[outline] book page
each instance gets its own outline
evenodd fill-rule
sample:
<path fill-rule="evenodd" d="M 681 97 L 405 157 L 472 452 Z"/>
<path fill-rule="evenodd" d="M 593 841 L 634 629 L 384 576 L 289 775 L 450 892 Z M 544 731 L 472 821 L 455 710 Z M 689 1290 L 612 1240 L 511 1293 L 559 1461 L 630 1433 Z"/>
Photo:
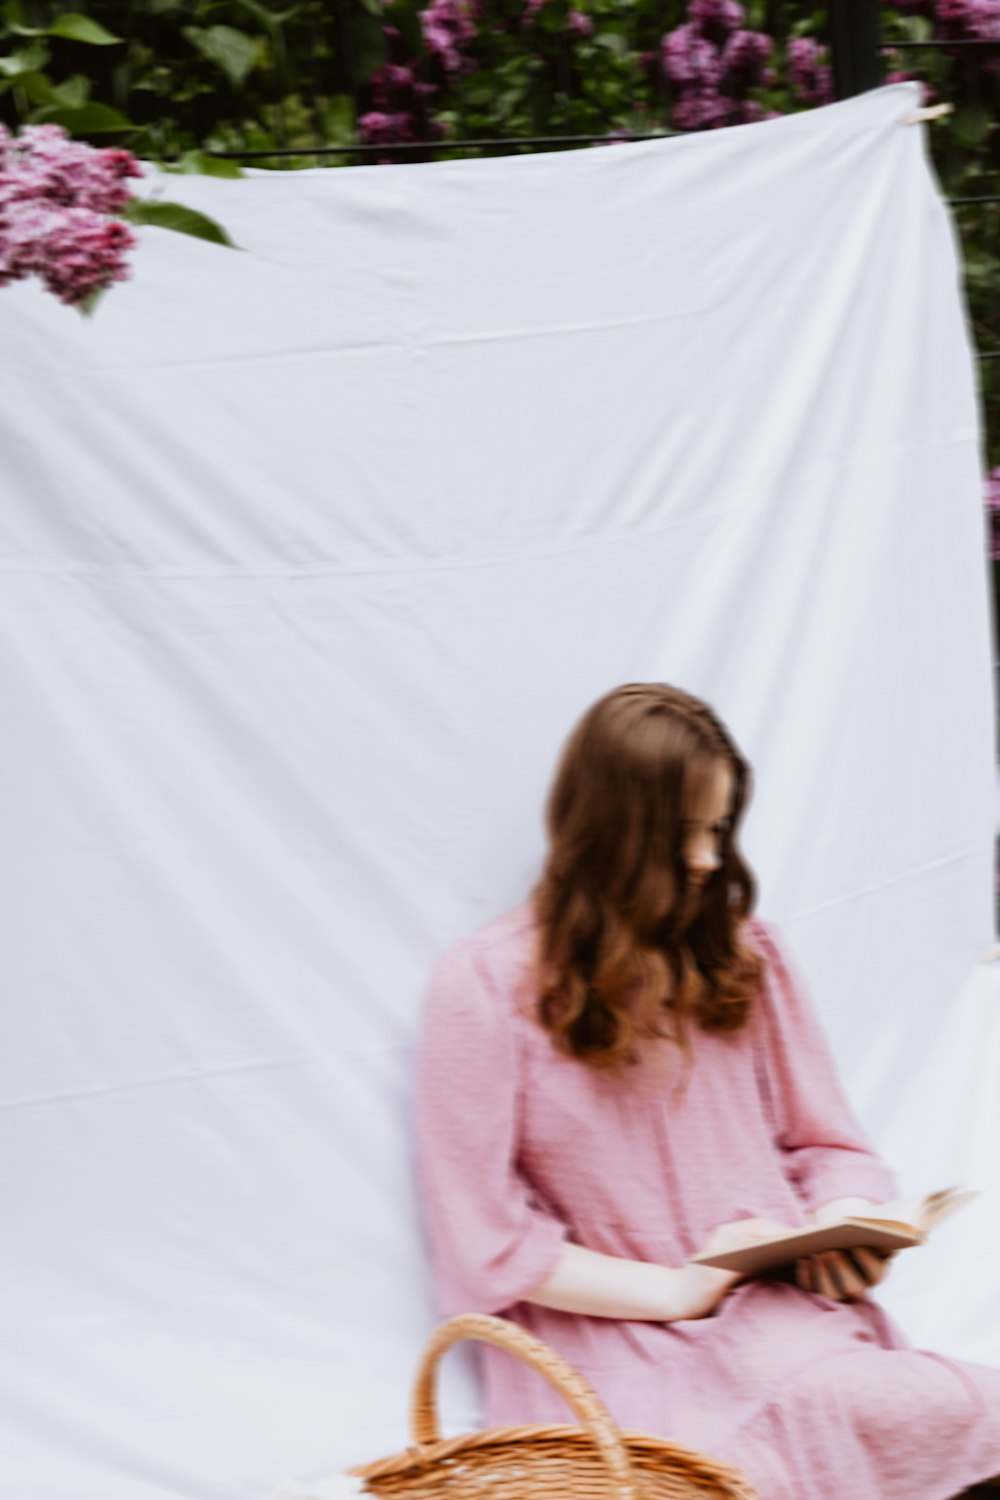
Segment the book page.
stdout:
<path fill-rule="evenodd" d="M 855 1223 L 897 1223 L 913 1226 L 925 1234 L 976 1195 L 978 1190 L 951 1187 L 930 1193 L 907 1198 L 900 1198 L 875 1206 L 864 1214 L 850 1215 L 849 1220 Z"/>

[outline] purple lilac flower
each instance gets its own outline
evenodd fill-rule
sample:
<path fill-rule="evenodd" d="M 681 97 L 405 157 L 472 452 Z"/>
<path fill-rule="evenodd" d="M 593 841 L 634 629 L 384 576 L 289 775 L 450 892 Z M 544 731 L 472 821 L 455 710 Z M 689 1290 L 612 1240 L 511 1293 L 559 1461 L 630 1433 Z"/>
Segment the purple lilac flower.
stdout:
<path fill-rule="evenodd" d="M 735 108 L 737 112 L 736 123 L 754 123 L 764 120 L 782 118 L 782 112 L 768 109 L 758 102 L 750 99 L 735 101 Z"/>
<path fill-rule="evenodd" d="M 688 20 L 699 34 L 721 46 L 732 32 L 738 29 L 744 17 L 744 10 L 737 0 L 690 0 L 688 7 Z"/>
<path fill-rule="evenodd" d="M 674 108 L 672 123 L 680 130 L 695 130 L 716 128 L 730 123 L 731 102 L 710 88 L 686 91 Z"/>
<path fill-rule="evenodd" d="M 375 70 L 370 80 L 373 108 L 359 117 L 358 126 L 361 139 L 369 144 L 390 144 L 394 142 L 420 140 L 441 132 L 426 116 L 426 101 L 436 90 L 436 85 L 418 79 L 412 67 L 388 61 Z"/>
<path fill-rule="evenodd" d="M 130 152 L 117 149 L 98 149 L 71 139 L 59 125 L 26 126 L 16 138 L 0 125 L 0 287 L 35 274 L 62 302 L 76 306 L 114 281 L 127 279 L 130 273 L 125 257 L 137 241 L 126 224 L 110 216 L 120 212 L 133 198 L 127 179 L 141 176 L 141 168 Z"/>
<path fill-rule="evenodd" d="M 141 168 L 130 152 L 118 149 L 99 149 L 71 139 L 60 126 L 49 124 L 24 127 L 17 138 L 5 131 L 4 155 L 0 167 L 4 174 L 0 201 L 43 199 L 57 204 L 87 207 L 98 213 L 112 214 L 121 210 L 133 196 L 127 185 L 127 178 L 141 176 Z"/>
<path fill-rule="evenodd" d="M 990 555 L 992 560 L 1000 562 L 1000 464 L 986 476 L 986 504 L 988 512 L 990 528 Z"/>
<path fill-rule="evenodd" d="M 736 0 L 691 0 L 687 21 L 664 36 L 661 43 L 661 68 L 679 96 L 673 108 L 672 123 L 681 130 L 709 129 L 736 123 L 747 123 L 768 117 L 762 106 L 748 97 L 753 89 L 773 83 L 776 77 L 769 63 L 774 47 L 772 38 L 763 33 L 738 28 L 744 12 Z"/>
<path fill-rule="evenodd" d="M 390 144 L 395 142 L 412 140 L 416 138 L 413 131 L 413 121 L 411 115 L 404 111 L 393 111 L 371 110 L 358 118 L 358 129 L 362 142 L 370 144 Z"/>
<path fill-rule="evenodd" d="M 371 77 L 376 96 L 407 92 L 413 89 L 416 81 L 412 68 L 400 64 L 387 63 L 379 67 Z"/>
<path fill-rule="evenodd" d="M 587 38 L 593 34 L 594 26 L 591 18 L 577 10 L 571 10 L 568 17 L 567 30 L 570 36 L 578 38 Z"/>
<path fill-rule="evenodd" d="M 472 0 L 431 0 L 430 6 L 419 12 L 425 41 L 430 55 L 438 59 L 446 73 L 457 74 L 473 66 L 462 50 L 475 36 L 475 24 Z"/>
<path fill-rule="evenodd" d="M 721 58 L 717 48 L 698 33 L 692 22 L 688 22 L 679 26 L 664 36 L 661 45 L 662 70 L 669 80 L 685 89 L 711 92 L 717 88 L 722 76 Z"/>
<path fill-rule="evenodd" d="M 1000 0 L 937 0 L 935 11 L 935 40 L 946 54 L 957 58 L 961 50 L 951 47 L 950 43 L 968 41 L 991 41 L 1000 39 Z M 981 56 L 972 51 L 961 51 L 961 67 L 966 74 L 980 71 L 993 76 L 1000 76 L 1000 58 L 992 54 Z"/>
<path fill-rule="evenodd" d="M 774 47 L 772 38 L 762 33 L 750 31 L 737 31 L 730 35 L 721 51 L 726 93 L 734 99 L 745 100 L 751 88 L 772 84 L 775 80 L 775 73 L 767 64 Z"/>
<path fill-rule="evenodd" d="M 47 289 L 65 304 L 76 305 L 113 282 L 127 279 L 131 272 L 124 256 L 137 243 L 133 231 L 125 224 L 85 208 L 57 206 L 24 201 L 5 227 L 0 247 L 0 285 L 35 274 L 40 277 Z"/>
<path fill-rule="evenodd" d="M 1000 0 L 936 0 L 935 15 L 940 27 L 955 36 L 962 35 L 978 40 L 991 40 L 1000 39 Z"/>
<path fill-rule="evenodd" d="M 824 50 L 813 37 L 801 37 L 790 40 L 787 47 L 788 77 L 793 92 L 800 101 L 807 105 L 822 105 L 832 102 L 834 96 L 832 70 L 828 63 L 819 61 Z"/>

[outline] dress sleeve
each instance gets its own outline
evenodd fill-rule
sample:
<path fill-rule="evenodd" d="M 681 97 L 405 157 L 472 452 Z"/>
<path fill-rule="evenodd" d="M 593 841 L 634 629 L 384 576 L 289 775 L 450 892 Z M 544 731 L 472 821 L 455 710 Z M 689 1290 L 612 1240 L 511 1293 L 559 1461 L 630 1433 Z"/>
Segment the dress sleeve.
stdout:
<path fill-rule="evenodd" d="M 879 1157 L 850 1106 L 800 972 L 785 941 L 773 924 L 756 919 L 752 925 L 767 966 L 760 994 L 761 1084 L 774 1132 L 775 1143 L 784 1156 L 784 1169 L 807 1211 L 841 1197 L 861 1196 L 883 1203 L 897 1194 L 896 1176 Z"/>
<path fill-rule="evenodd" d="M 517 1302 L 555 1268 L 569 1229 L 537 1201 L 517 1165 L 518 1080 L 517 1048 L 511 1004 L 492 984 L 473 938 L 455 946 L 436 964 L 428 987 L 416 1061 L 415 1112 L 417 1173 L 439 1304 L 446 1317 L 462 1312 L 500 1313 Z"/>

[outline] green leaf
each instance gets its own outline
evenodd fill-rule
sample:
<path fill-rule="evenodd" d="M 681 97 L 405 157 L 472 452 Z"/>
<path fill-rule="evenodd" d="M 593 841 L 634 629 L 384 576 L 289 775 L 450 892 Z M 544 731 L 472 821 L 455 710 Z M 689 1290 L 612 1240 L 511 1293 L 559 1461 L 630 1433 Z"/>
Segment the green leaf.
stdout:
<path fill-rule="evenodd" d="M 218 25 L 207 28 L 189 26 L 183 28 L 183 34 L 202 55 L 221 69 L 235 86 L 239 87 L 259 60 L 258 42 L 243 32 L 229 26 Z"/>
<path fill-rule="evenodd" d="M 91 45 L 104 46 L 123 43 L 123 39 L 112 34 L 88 16 L 76 13 L 64 13 L 56 18 L 46 29 L 48 35 L 55 36 Z"/>
<path fill-rule="evenodd" d="M 897 18 L 904 29 L 907 40 L 924 43 L 931 39 L 933 32 L 933 24 L 929 17 L 918 15 L 910 15 Z"/>
<path fill-rule="evenodd" d="M 627 40 L 624 36 L 616 32 L 607 31 L 597 34 L 594 38 L 595 45 L 603 47 L 613 54 L 622 57 L 628 55 L 630 50 Z"/>
<path fill-rule="evenodd" d="M 255 0 L 235 0 L 239 6 L 255 16 L 272 31 L 280 26 L 286 21 L 295 17 L 301 7 L 293 6 L 283 11 L 269 11 Z"/>
<path fill-rule="evenodd" d="M 86 103 L 79 107 L 73 107 L 62 104 L 48 104 L 33 112 L 30 123 L 54 123 L 62 126 L 73 135 L 84 135 L 132 131 L 139 129 L 117 110 L 99 103 Z M 54 92 L 49 88 L 49 98 Z"/>
<path fill-rule="evenodd" d="M 136 224 L 158 227 L 185 234 L 232 248 L 237 248 L 225 230 L 216 221 L 197 211 L 176 203 L 146 200 L 133 200 L 122 212 L 122 217 Z"/>
<path fill-rule="evenodd" d="M 92 316 L 97 306 L 106 294 L 108 288 L 104 287 L 93 292 L 81 301 L 74 304 L 78 312 L 87 317 Z"/>
<path fill-rule="evenodd" d="M 53 88 L 50 80 L 46 74 L 33 72 L 21 75 L 16 81 L 18 86 L 23 92 L 30 103 L 39 106 L 47 105 L 52 102 Z"/>
<path fill-rule="evenodd" d="M 0 56 L 0 75 L 14 78 L 24 73 L 37 71 L 44 68 L 48 62 L 50 55 L 48 47 L 42 42 L 35 42 L 30 45 L 6 56 Z"/>
<path fill-rule="evenodd" d="M 73 109 L 79 109 L 88 102 L 91 85 L 89 80 L 83 75 L 77 74 L 57 86 L 52 86 L 50 92 L 51 102 Z"/>
<path fill-rule="evenodd" d="M 224 158 L 214 157 L 198 149 L 193 149 L 186 152 L 174 163 L 167 165 L 164 169 L 176 173 L 206 175 L 223 178 L 241 178 L 245 174 L 237 161 Z"/>

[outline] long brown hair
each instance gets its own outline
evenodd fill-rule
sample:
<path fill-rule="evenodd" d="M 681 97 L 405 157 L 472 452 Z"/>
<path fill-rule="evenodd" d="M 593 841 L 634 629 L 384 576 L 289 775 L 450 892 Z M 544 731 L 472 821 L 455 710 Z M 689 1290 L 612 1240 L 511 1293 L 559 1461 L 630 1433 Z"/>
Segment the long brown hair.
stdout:
<path fill-rule="evenodd" d="M 565 743 L 544 811 L 551 849 L 530 898 L 537 926 L 536 1014 L 559 1050 L 599 1069 L 617 1070 L 639 1060 L 642 1038 L 671 1036 L 689 1061 L 688 1022 L 710 1032 L 735 1032 L 745 1024 L 764 968 L 759 953 L 741 940 L 740 927 L 756 905 L 757 882 L 736 846 L 740 822 L 752 788 L 752 769 L 709 705 L 671 684 L 630 682 L 604 695 L 585 712 Z M 697 899 L 688 881 L 684 858 L 682 821 L 706 767 L 726 761 L 733 774 L 733 798 L 720 849 L 721 864 Z"/>

